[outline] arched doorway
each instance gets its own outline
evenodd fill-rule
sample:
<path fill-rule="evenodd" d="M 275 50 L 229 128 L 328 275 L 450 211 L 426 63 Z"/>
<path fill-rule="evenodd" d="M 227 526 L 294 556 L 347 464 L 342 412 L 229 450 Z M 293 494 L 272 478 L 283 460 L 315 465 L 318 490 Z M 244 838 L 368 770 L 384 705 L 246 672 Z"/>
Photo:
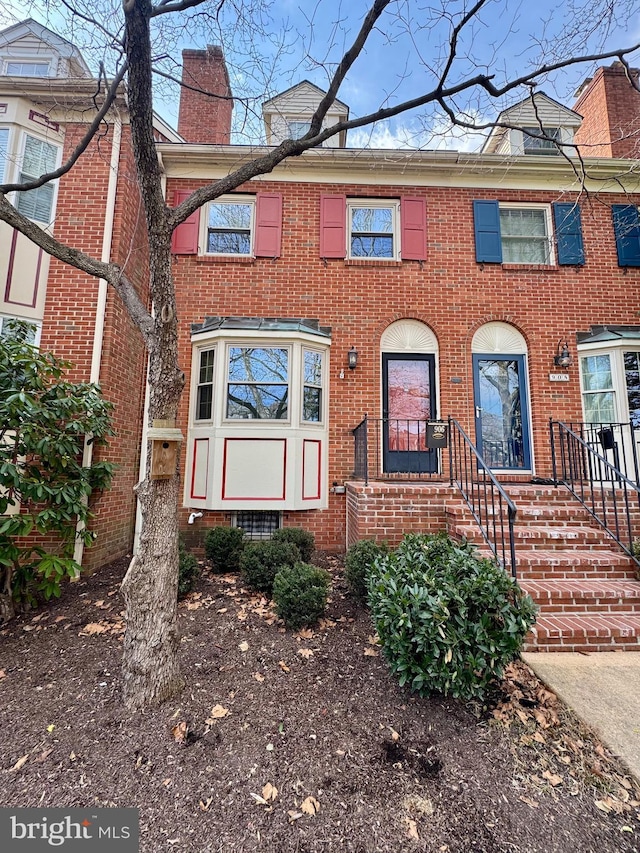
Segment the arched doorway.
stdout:
<path fill-rule="evenodd" d="M 438 453 L 426 447 L 426 422 L 437 417 L 436 376 L 438 344 L 435 335 L 429 327 L 419 321 L 406 319 L 394 322 L 384 332 L 381 339 L 381 355 L 382 359 L 383 467 L 385 473 L 433 473 L 437 471 Z"/>
<path fill-rule="evenodd" d="M 531 470 L 531 450 L 528 402 L 527 361 L 527 347 L 525 339 L 517 329 L 505 322 L 490 322 L 477 329 L 472 340 L 476 441 L 478 449 L 491 469 L 518 471 Z"/>

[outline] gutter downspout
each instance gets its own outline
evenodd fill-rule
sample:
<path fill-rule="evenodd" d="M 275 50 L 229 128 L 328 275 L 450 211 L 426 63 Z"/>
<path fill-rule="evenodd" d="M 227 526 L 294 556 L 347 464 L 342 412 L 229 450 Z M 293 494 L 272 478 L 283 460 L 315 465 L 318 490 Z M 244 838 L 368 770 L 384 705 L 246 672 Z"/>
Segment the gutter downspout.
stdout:
<path fill-rule="evenodd" d="M 101 261 L 108 263 L 111 259 L 111 251 L 114 227 L 115 209 L 122 135 L 122 119 L 116 115 L 113 127 L 113 134 L 109 176 L 106 200 L 106 208 L 101 255 Z M 99 383 L 102 354 L 108 286 L 104 279 L 99 279 L 92 356 L 89 381 L 95 384 Z M 83 467 L 89 467 L 92 463 L 93 451 L 93 443 L 88 443 L 88 435 L 85 439 L 82 463 Z M 82 563 L 84 544 L 77 535 L 74 552 L 74 559 L 78 564 Z M 86 526 L 79 519 L 76 528 L 76 534 L 80 533 Z M 87 502 L 88 498 L 84 497 L 83 502 Z"/>

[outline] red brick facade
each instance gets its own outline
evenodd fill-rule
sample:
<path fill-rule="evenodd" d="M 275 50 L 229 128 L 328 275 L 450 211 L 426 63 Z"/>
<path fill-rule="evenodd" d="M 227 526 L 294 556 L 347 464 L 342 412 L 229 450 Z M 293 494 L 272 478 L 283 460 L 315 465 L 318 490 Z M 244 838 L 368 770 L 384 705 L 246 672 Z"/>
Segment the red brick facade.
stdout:
<path fill-rule="evenodd" d="M 207 50 L 194 50 L 188 49 L 183 51 L 182 93 L 179 110 L 178 131 L 187 142 L 204 144 L 208 143 L 229 144 L 233 104 L 228 74 L 221 48 L 217 46 L 208 46 Z"/>
<path fill-rule="evenodd" d="M 575 140 L 583 157 L 599 157 L 638 158 L 640 151 L 640 93 L 630 85 L 626 68 L 617 61 L 612 66 L 599 68 L 591 79 L 584 84 L 574 107 L 575 111 L 583 116 L 583 121 L 575 136 Z M 630 69 L 634 84 L 638 86 L 639 69 Z"/>

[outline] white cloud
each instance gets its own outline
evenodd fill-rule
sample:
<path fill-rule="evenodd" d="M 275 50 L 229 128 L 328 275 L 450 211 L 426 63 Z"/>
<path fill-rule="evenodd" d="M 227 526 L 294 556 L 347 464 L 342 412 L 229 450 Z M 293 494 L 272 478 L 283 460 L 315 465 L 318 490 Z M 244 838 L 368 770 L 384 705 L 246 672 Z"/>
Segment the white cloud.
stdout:
<path fill-rule="evenodd" d="M 486 137 L 487 131 L 480 133 L 456 125 L 452 127 L 450 120 L 444 113 L 438 113 L 428 125 L 426 120 L 409 120 L 402 124 L 383 121 L 371 126 L 350 130 L 348 134 L 348 147 L 353 148 L 434 150 L 446 150 L 468 152 L 479 151 Z M 459 119 L 469 123 L 484 124 L 486 120 L 479 114 L 461 115 Z"/>

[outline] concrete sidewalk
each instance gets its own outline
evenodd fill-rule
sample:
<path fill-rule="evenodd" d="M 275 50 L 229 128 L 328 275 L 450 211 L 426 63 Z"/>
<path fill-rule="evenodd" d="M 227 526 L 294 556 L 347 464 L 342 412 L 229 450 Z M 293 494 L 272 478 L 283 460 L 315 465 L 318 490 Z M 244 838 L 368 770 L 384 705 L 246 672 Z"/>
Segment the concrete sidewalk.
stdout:
<path fill-rule="evenodd" d="M 543 682 L 568 705 L 572 708 L 581 719 L 597 732 L 602 740 L 624 763 L 640 781 L 640 652 L 610 652 L 585 655 L 567 652 L 551 653 L 525 653 L 521 656 Z"/>

